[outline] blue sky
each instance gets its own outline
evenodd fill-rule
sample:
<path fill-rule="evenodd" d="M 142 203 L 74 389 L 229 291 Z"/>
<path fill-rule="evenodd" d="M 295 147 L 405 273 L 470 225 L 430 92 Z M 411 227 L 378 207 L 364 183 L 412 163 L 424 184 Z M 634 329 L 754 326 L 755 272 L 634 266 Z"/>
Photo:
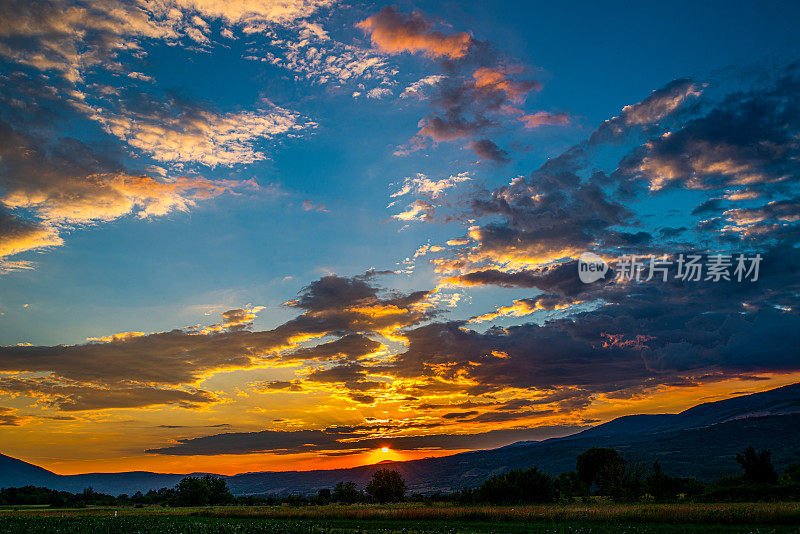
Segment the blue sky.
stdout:
<path fill-rule="evenodd" d="M 215 44 L 208 53 L 148 42 L 148 56 L 135 64 L 159 82 L 145 92 L 174 92 L 191 100 L 211 102 L 221 110 L 246 109 L 264 97 L 320 123 L 318 129 L 301 141 L 264 142 L 270 160 L 231 168 L 198 169 L 215 178 L 254 179 L 265 188 L 275 185 L 280 194 L 266 192 L 244 198 L 223 198 L 190 211 L 143 222 L 131 218 L 72 231 L 66 247 L 27 256 L 36 259 L 37 271 L 10 273 L 2 278 L 4 315 L 0 327 L 0 339 L 7 344 L 26 342 L 51 344 L 80 342 L 86 337 L 129 328 L 150 331 L 202 321 L 202 305 L 243 305 L 250 302 L 278 304 L 292 296 L 310 278 L 328 271 L 351 275 L 370 267 L 391 268 L 425 242 L 448 233 L 443 228 L 419 227 L 400 232 L 385 208 L 391 184 L 420 171 L 433 177 L 469 170 L 490 188 L 527 171 L 579 140 L 597 124 L 674 78 L 711 73 L 731 66 L 749 66 L 780 57 L 796 43 L 792 3 L 731 3 L 721 15 L 719 5 L 688 3 L 600 6 L 592 2 L 555 5 L 548 3 L 443 5 L 435 2 L 403 7 L 421 9 L 457 28 L 468 28 L 476 38 L 502 44 L 503 52 L 536 69 L 547 81 L 531 107 L 569 111 L 576 124 L 543 132 L 511 132 L 529 151 L 517 153 L 511 165 L 499 168 L 476 165 L 461 148 L 441 147 L 433 155 L 399 158 L 392 155 L 395 146 L 403 143 L 425 111 L 424 105 L 398 105 L 396 101 L 353 99 L 348 88 L 299 84 L 283 69 L 243 60 L 241 56 L 251 43 L 265 42 L 260 36 Z M 365 41 L 351 22 L 383 6 L 363 4 L 328 15 L 335 22 L 330 31 L 351 41 Z M 428 60 L 398 56 L 391 63 L 403 67 L 397 82 L 410 83 L 437 69 Z M 298 208 L 306 198 L 325 205 L 330 213 L 306 212 Z M 76 131 L 102 139 L 95 126 L 75 124 Z"/>

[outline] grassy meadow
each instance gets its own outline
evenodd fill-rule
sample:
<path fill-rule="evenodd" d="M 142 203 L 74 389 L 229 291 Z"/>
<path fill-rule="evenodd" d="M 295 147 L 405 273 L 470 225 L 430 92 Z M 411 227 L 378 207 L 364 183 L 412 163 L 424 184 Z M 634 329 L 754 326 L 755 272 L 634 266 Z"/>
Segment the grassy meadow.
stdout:
<path fill-rule="evenodd" d="M 19 507 L 0 509 L 0 532 L 5 533 L 150 533 L 244 533 L 325 534 L 355 532 L 366 534 L 415 533 L 561 533 L 565 534 L 658 533 L 800 533 L 800 503 L 725 503 L 721 504 L 627 504 L 494 506 L 368 505 L 297 507 L 240 507 L 234 506 L 179 508 L 110 508 L 58 509 L 34 507 Z"/>

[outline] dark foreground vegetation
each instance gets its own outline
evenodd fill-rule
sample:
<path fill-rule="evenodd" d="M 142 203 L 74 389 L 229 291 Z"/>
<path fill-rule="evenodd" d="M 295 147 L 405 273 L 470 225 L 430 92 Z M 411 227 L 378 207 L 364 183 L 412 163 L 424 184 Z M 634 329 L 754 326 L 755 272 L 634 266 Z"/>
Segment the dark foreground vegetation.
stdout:
<path fill-rule="evenodd" d="M 76 494 L 32 486 L 0 489 L 0 533 L 71 534 L 151 533 L 242 534 L 272 533 L 303 534 L 328 534 L 358 532 L 362 534 L 487 533 L 609 534 L 614 533 L 800 533 L 800 464 L 792 464 L 780 475 L 773 469 L 769 451 L 757 451 L 751 447 L 732 458 L 742 467 L 741 475 L 706 483 L 694 478 L 673 477 L 664 472 L 657 461 L 650 465 L 625 458 L 611 448 L 592 448 L 577 456 L 575 470 L 553 476 L 536 468 L 510 471 L 488 478 L 479 486 L 448 494 L 409 494 L 400 473 L 389 468 L 379 469 L 363 489 L 348 480 L 318 491 L 315 495 L 234 497 L 223 478 L 212 475 L 186 477 L 174 487 L 130 495 L 111 496 L 88 489 Z"/>
<path fill-rule="evenodd" d="M 178 507 L 110 508 L 90 507 L 72 510 L 41 508 L 0 511 L 0 532 L 47 534 L 56 532 L 81 534 L 134 532 L 141 533 L 271 533 L 312 534 L 358 532 L 363 534 L 414 533 L 575 533 L 609 534 L 614 533 L 797 533 L 800 529 L 800 503 L 628 504 L 556 504 L 511 506 L 396 503 L 316 506 L 229 506 L 184 508 Z"/>
<path fill-rule="evenodd" d="M 462 505 L 486 504 L 503 505 L 546 503 L 568 503 L 615 502 L 628 503 L 800 501 L 800 463 L 789 465 L 780 477 L 772 465 L 769 451 L 756 451 L 752 446 L 731 458 L 741 466 L 741 475 L 724 477 L 710 483 L 694 478 L 671 476 L 663 471 L 658 461 L 650 465 L 620 455 L 615 449 L 594 447 L 577 456 L 575 470 L 553 476 L 536 468 L 509 471 L 489 478 L 476 488 L 466 488 L 450 494 L 408 494 L 406 485 L 399 473 L 388 468 L 376 471 L 368 484 L 361 490 L 353 481 L 343 481 L 330 488 L 320 489 L 316 495 L 271 496 L 267 495 L 233 496 L 223 478 L 212 475 L 186 477 L 174 487 L 127 495 L 114 496 L 96 492 L 89 488 L 78 494 L 32 486 L 0 489 L 0 506 L 48 506 L 56 508 L 80 508 L 90 506 L 177 507 L 231 505 L 246 506 L 283 505 L 304 506 L 338 504 L 383 503 L 407 501 L 424 504 L 443 503 Z"/>

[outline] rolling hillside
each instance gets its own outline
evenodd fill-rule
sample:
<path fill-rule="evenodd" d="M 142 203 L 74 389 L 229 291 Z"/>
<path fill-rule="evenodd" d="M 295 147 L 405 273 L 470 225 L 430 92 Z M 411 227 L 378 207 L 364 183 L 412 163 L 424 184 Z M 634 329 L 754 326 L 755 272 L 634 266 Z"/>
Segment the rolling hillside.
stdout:
<path fill-rule="evenodd" d="M 392 462 L 391 466 L 402 473 L 412 491 L 449 491 L 478 484 L 488 476 L 511 469 L 537 466 L 552 473 L 574 469 L 576 455 L 592 446 L 612 446 L 631 457 L 648 462 L 658 458 L 667 472 L 673 475 L 695 476 L 709 480 L 721 475 L 739 472 L 734 459 L 735 453 L 750 445 L 772 450 L 774 463 L 780 471 L 789 463 L 800 461 L 800 383 L 769 391 L 696 406 L 679 414 L 637 415 L 621 417 L 571 436 L 536 442 L 520 442 L 501 448 L 405 462 Z M 0 454 L 0 486 L 40 485 L 75 492 L 91 485 L 96 491 L 114 494 L 131 493 L 175 485 L 185 475 L 142 472 L 98 473 L 63 476 Z M 330 470 L 246 473 L 227 477 L 229 486 L 235 494 L 265 494 L 310 493 L 344 480 L 352 480 L 363 486 L 375 470 L 387 466 L 383 463 L 347 469 Z"/>

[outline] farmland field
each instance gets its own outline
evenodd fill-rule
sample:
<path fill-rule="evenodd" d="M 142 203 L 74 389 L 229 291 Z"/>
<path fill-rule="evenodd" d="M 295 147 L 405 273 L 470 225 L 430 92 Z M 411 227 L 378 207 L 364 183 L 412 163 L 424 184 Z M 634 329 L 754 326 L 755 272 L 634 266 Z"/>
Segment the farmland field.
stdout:
<path fill-rule="evenodd" d="M 538 534 L 687 533 L 800 533 L 800 503 L 737 503 L 733 504 L 661 505 L 630 505 L 474 507 L 403 505 L 391 506 L 250 507 L 164 508 L 90 508 L 75 510 L 24 508 L 0 510 L 0 532 L 5 533 L 165 533 L 243 533 L 330 534 L 352 532 L 367 534 L 401 534 L 516 533 L 529 532 Z"/>

